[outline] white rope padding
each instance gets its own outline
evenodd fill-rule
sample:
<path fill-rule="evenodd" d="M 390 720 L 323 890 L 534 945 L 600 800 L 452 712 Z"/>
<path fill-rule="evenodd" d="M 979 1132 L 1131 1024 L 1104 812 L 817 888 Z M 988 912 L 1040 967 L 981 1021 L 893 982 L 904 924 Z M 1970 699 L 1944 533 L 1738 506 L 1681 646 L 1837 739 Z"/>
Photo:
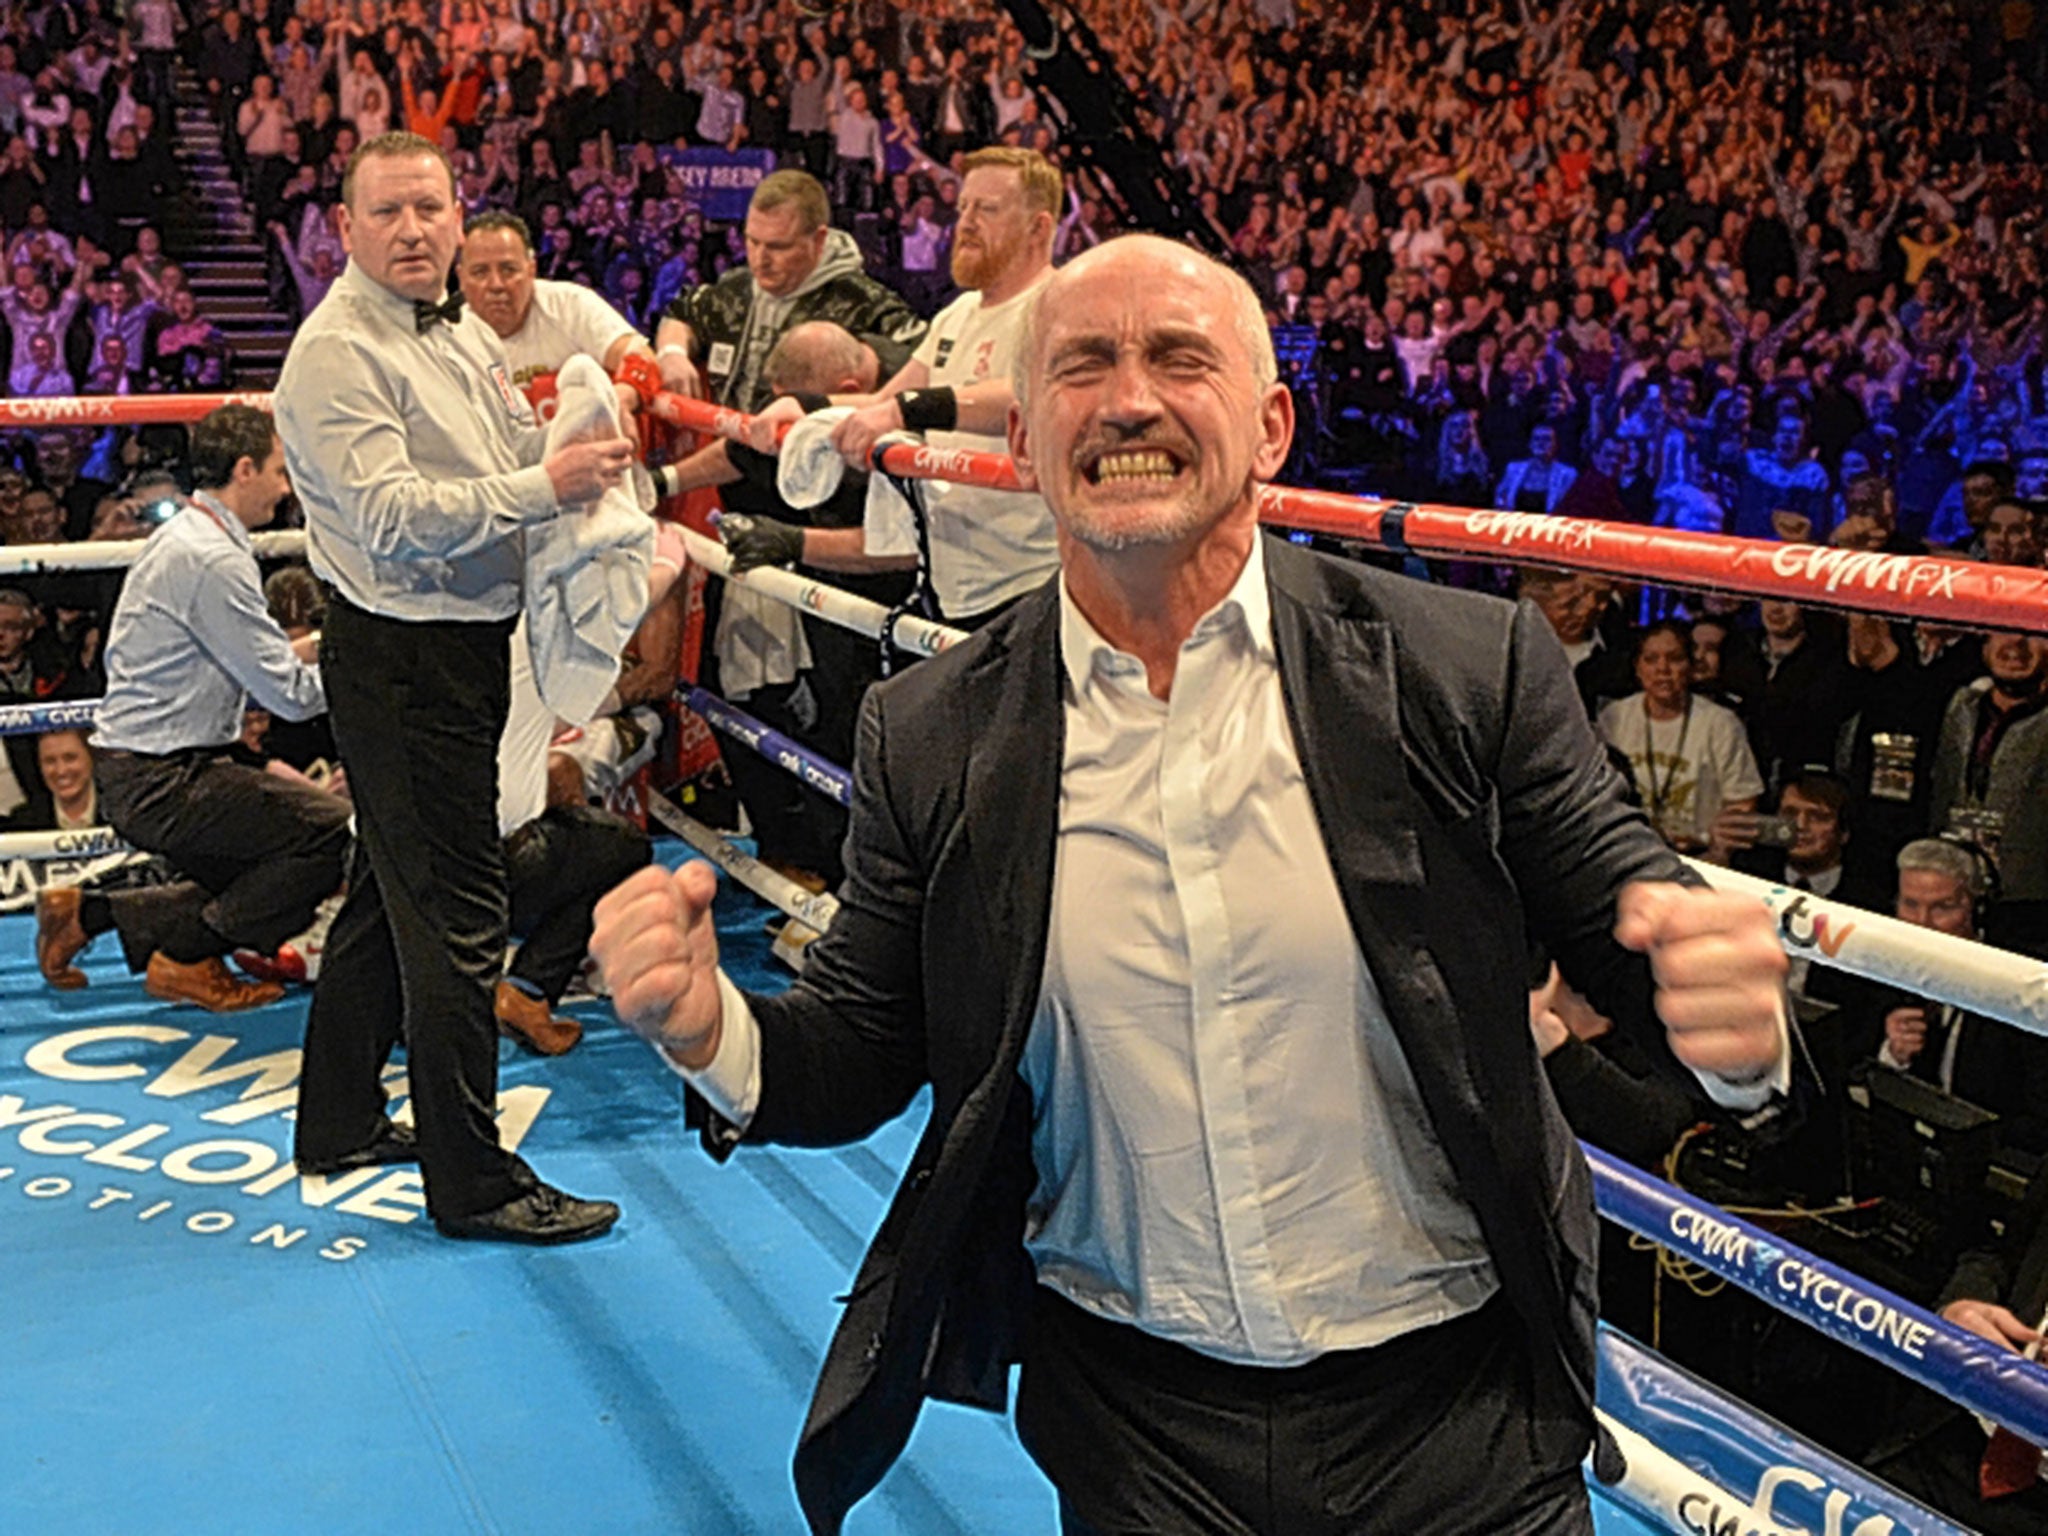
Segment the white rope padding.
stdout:
<path fill-rule="evenodd" d="M 1688 859 L 1687 863 L 1715 888 L 1745 892 L 1760 899 L 1776 918 L 1780 941 L 1789 953 L 2048 1036 L 2048 963 L 1909 923 L 1715 865 Z"/>
<path fill-rule="evenodd" d="M 1751 1501 L 1710 1479 L 1604 1411 L 1596 1409 L 1597 1417 L 1616 1440 L 1626 1464 L 1626 1475 L 1607 1491 L 1634 1510 L 1661 1523 L 1663 1528 L 1674 1532 L 1698 1529 L 1699 1510 L 1709 1509 L 1742 1514 L 1741 1536 L 1811 1536 L 1803 1528 L 1791 1529 L 1758 1519 L 1750 1508 Z"/>
<path fill-rule="evenodd" d="M 40 892 L 54 885 L 85 886 L 111 872 L 150 865 L 151 856 L 125 847 L 120 850 L 77 862 L 66 856 L 38 859 L 24 856 L 0 857 L 0 914 L 33 910 Z"/>
<path fill-rule="evenodd" d="M 134 564 L 148 544 L 148 539 L 16 546 L 0 550 L 0 577 L 67 571 L 124 569 Z M 251 535 L 257 559 L 304 558 L 307 534 L 302 530 L 284 530 Z"/>
<path fill-rule="evenodd" d="M 661 794 L 651 791 L 647 797 L 649 814 L 748 889 L 790 917 L 822 933 L 829 927 L 840 906 L 830 893 L 814 894 L 738 848 L 728 839 L 688 815 Z"/>
<path fill-rule="evenodd" d="M 110 826 L 91 827 L 54 831 L 34 831 L 0 834 L 0 858 L 43 860 L 71 858 L 89 858 L 110 853 L 135 851 Z"/>
<path fill-rule="evenodd" d="M 740 575 L 732 574 L 729 556 L 721 543 L 686 528 L 683 535 L 691 560 L 730 581 L 839 626 L 878 639 L 890 610 L 882 605 L 778 567 L 761 566 Z M 916 655 L 929 656 L 967 637 L 965 632 L 918 616 L 904 615 L 894 625 L 893 644 Z"/>

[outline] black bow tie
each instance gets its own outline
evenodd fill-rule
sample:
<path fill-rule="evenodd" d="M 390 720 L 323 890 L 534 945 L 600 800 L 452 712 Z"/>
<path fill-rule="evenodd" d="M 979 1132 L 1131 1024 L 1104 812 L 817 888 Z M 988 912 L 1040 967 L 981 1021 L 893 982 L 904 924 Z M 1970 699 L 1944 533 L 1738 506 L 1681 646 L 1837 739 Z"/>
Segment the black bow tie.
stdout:
<path fill-rule="evenodd" d="M 440 320 L 453 324 L 459 320 L 463 306 L 463 295 L 459 290 L 452 293 L 439 305 L 423 301 L 414 301 L 416 331 L 423 333 Z"/>

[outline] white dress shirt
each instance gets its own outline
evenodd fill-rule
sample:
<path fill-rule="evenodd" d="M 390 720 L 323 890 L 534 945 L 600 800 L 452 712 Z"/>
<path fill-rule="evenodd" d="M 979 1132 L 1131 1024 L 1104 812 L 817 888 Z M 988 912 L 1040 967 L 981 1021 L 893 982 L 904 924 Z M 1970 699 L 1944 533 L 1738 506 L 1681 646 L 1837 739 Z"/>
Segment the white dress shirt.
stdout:
<path fill-rule="evenodd" d="M 1026 1240 L 1041 1280 L 1084 1308 L 1224 1360 L 1284 1367 L 1332 1350 L 1362 1348 L 1478 1309 L 1499 1287 L 1480 1227 L 1431 1124 L 1344 909 L 1287 718 L 1260 543 L 1235 584 L 1182 645 L 1170 699 L 1150 695 L 1143 663 L 1103 641 L 1060 586 L 1066 702 L 1057 846 L 1044 978 L 1020 1069 L 1033 1094 L 1035 1188 Z M 722 1034 L 716 1057 L 700 1071 L 673 1066 L 726 1118 L 744 1127 L 761 1095 L 758 1026 L 743 996 L 721 972 Z M 1698 1073 L 1716 1101 L 1754 1109 L 1772 1085 L 1737 1088 Z M 1772 1084 L 1784 1088 L 1783 1048 Z"/>
<path fill-rule="evenodd" d="M 1062 587 L 1062 645 L 1067 691 L 1057 850 L 1044 984 L 1021 1068 L 1035 1101 L 1034 1152 L 1039 1178 L 1028 1241 L 1041 1280 L 1087 1309 L 1218 1357 L 1254 1364 L 1293 1365 L 1329 1350 L 1362 1348 L 1477 1308 L 1498 1286 L 1477 1220 L 1434 1133 L 1343 906 L 1287 719 L 1258 541 L 1232 590 L 1182 645 L 1169 700 L 1151 696 L 1143 663 L 1099 637 Z"/>
<path fill-rule="evenodd" d="M 561 511 L 541 459 L 544 439 L 529 405 L 513 384 L 503 344 L 475 312 L 419 330 L 413 304 L 372 280 L 352 261 L 295 337 L 272 397 L 277 429 L 306 518 L 310 566 L 356 608 L 405 621 L 504 619 L 519 612 L 523 593 L 525 525 L 554 518 Z"/>

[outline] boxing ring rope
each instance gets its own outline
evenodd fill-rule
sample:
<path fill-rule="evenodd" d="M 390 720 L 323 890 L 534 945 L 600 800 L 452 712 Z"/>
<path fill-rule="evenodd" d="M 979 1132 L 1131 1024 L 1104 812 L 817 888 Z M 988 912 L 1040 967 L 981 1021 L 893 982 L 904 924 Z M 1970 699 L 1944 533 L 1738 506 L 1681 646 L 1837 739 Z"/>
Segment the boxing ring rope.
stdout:
<path fill-rule="evenodd" d="M 125 569 L 134 563 L 146 546 L 147 539 L 0 547 L 0 577 L 66 572 Z M 259 560 L 304 558 L 307 537 L 302 530 L 280 530 L 252 534 L 253 551 Z"/>
<path fill-rule="evenodd" d="M 0 858 L 37 860 L 82 859 L 117 853 L 137 852 L 110 827 L 94 826 L 53 831 L 34 831 L 0 834 Z"/>
<path fill-rule="evenodd" d="M 691 817 L 660 793 L 650 791 L 647 800 L 650 815 L 735 879 L 792 918 L 822 932 L 828 928 L 840 907 L 835 897 L 828 893 L 813 893 L 753 857 L 722 835 Z"/>
<path fill-rule="evenodd" d="M 1261 493 L 1260 517 L 1271 524 L 1357 540 L 1393 552 L 1559 567 L 1627 580 L 1708 588 L 1734 594 L 1982 628 L 2048 632 L 2048 571 L 2001 567 L 1937 556 L 1897 555 L 1491 509 L 1467 509 L 1269 485 Z M 267 393 L 190 396 L 82 397 L 0 401 L 0 420 L 45 427 L 126 425 L 196 421 L 221 404 L 270 405 Z M 883 442 L 874 451 L 875 467 L 904 478 L 940 478 L 1000 491 L 1020 489 L 1008 456 Z M 665 391 L 650 401 L 650 412 L 671 424 L 725 438 L 744 438 L 751 416 Z"/>
<path fill-rule="evenodd" d="M 1271 485 L 1261 489 L 1259 516 L 1263 523 L 1361 541 L 1391 552 L 1559 567 L 1627 580 L 1669 584 L 1980 628 L 2048 632 L 2048 571 L 1994 566 L 1941 556 L 1906 556 L 1493 509 L 1466 509 Z M 883 440 L 873 449 L 873 467 L 900 478 L 939 479 L 1001 492 L 1021 489 L 1012 460 L 1002 455 Z M 752 417 L 675 394 L 662 394 L 650 408 L 666 422 L 718 436 L 744 440 Z"/>
<path fill-rule="evenodd" d="M 1927 997 L 2040 1034 L 2048 1035 L 2048 962 L 1915 925 L 1730 869 L 1686 857 L 1685 862 L 1712 886 L 1756 895 L 1777 918 L 1780 942 L 1790 954 Z"/>
<path fill-rule="evenodd" d="M 1596 1206 L 1603 1216 L 1711 1271 L 1754 1296 L 1965 1407 L 1997 1421 L 2036 1444 L 2048 1444 L 2048 1369 L 1989 1342 L 1823 1259 L 1806 1253 L 1777 1235 L 1692 1196 L 1595 1147 L 1581 1143 L 1594 1174 Z"/>
<path fill-rule="evenodd" d="M 212 411 L 231 404 L 267 410 L 272 406 L 269 392 L 232 392 L 211 394 L 146 394 L 140 395 L 27 398 L 0 400 L 0 431 L 10 424 L 37 429 L 84 427 L 88 428 L 197 423 Z"/>
<path fill-rule="evenodd" d="M 899 614 L 891 627 L 887 607 L 780 567 L 761 566 L 743 573 L 733 573 L 729 554 L 719 542 L 685 526 L 682 533 L 691 561 L 734 583 L 868 637 L 879 639 L 887 628 L 893 646 L 919 656 L 933 656 L 947 646 L 966 638 L 965 632 L 916 615 Z"/>

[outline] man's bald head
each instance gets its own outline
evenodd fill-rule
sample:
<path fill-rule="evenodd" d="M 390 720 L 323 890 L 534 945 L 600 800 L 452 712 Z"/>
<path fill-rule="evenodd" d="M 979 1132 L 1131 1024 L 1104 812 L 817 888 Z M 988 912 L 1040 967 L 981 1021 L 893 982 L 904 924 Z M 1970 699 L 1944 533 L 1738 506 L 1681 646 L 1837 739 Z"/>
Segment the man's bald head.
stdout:
<path fill-rule="evenodd" d="M 1257 386 L 1262 389 L 1278 381 L 1277 363 L 1259 295 L 1241 275 L 1189 245 L 1148 234 L 1126 234 L 1109 239 L 1065 264 L 1028 304 L 1014 364 L 1013 388 L 1020 403 L 1028 400 L 1045 327 L 1042 318 L 1057 311 L 1061 293 L 1099 273 L 1138 267 L 1153 281 L 1195 283 L 1215 288 L 1219 312 L 1227 312 L 1249 359 Z"/>
<path fill-rule="evenodd" d="M 780 338 L 764 363 L 764 376 L 771 390 L 778 395 L 805 393 L 863 393 L 875 391 L 879 383 L 879 361 L 873 349 L 837 323 L 816 321 L 795 325 Z"/>

